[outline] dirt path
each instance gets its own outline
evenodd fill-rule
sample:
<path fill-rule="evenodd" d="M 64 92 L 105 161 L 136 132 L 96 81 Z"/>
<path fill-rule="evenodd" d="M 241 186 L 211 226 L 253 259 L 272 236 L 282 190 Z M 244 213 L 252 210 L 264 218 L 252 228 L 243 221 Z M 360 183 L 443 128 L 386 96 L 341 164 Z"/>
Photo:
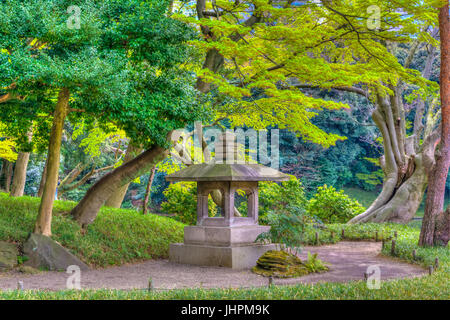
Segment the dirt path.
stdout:
<path fill-rule="evenodd" d="M 214 267 L 203 267 L 175 264 L 165 260 L 152 260 L 141 263 L 88 271 L 81 274 L 81 288 L 137 289 L 147 287 L 149 276 L 153 279 L 154 288 L 164 288 L 168 289 L 194 287 L 212 288 L 217 287 L 247 287 L 267 285 L 267 279 L 254 274 L 250 271 L 237 271 L 226 268 Z M 295 279 L 275 279 L 273 284 L 314 283 L 323 281 L 332 282 L 344 282 L 362 279 L 369 265 L 379 265 L 381 272 L 381 279 L 399 278 L 420 276 L 427 274 L 425 270 L 418 266 L 400 262 L 380 255 L 381 243 L 367 242 L 344 242 L 336 244 L 318 247 L 305 247 L 300 255 L 304 259 L 308 252 L 317 253 L 319 258 L 331 264 L 329 272 L 321 274 L 313 274 Z M 23 281 L 24 289 L 38 289 L 59 290 L 66 289 L 66 282 L 69 274 L 62 272 L 47 272 L 35 275 L 26 275 L 16 272 L 0 274 L 0 289 L 16 289 L 18 281 Z"/>

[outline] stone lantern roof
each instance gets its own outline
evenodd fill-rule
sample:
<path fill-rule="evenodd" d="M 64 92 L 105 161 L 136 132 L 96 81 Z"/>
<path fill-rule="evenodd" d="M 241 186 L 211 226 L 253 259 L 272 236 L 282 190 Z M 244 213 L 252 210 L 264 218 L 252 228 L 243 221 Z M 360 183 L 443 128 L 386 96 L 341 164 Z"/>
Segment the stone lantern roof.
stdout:
<path fill-rule="evenodd" d="M 236 137 L 233 133 L 227 132 L 220 136 L 215 145 L 215 163 L 194 164 L 187 167 L 166 177 L 166 181 L 239 181 L 243 182 L 248 181 L 277 181 L 277 182 L 289 180 L 289 176 L 278 171 L 272 168 L 257 164 L 247 164 L 240 160 L 238 154 L 238 149 L 236 141 Z"/>
<path fill-rule="evenodd" d="M 181 170 L 166 177 L 166 181 L 278 181 L 284 181 L 289 180 L 289 176 L 269 167 L 257 164 L 196 164 Z"/>

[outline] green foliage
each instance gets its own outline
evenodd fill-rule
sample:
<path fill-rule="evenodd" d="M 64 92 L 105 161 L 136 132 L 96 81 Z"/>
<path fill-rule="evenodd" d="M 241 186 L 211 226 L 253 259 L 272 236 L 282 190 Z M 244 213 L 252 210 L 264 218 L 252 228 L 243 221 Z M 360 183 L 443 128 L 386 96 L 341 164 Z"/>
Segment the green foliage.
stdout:
<path fill-rule="evenodd" d="M 383 184 L 384 174 L 380 167 L 380 163 L 379 159 L 364 157 L 364 161 L 365 160 L 371 163 L 378 170 L 367 173 L 356 173 L 356 175 L 355 176 L 366 184 L 367 184 L 374 187 L 378 185 L 382 185 Z"/>
<path fill-rule="evenodd" d="M 124 139 L 126 138 L 124 130 L 120 130 L 112 124 L 106 124 L 102 126 L 107 128 L 106 132 L 99 127 L 96 123 L 91 129 L 90 127 L 87 136 L 83 137 L 80 142 L 79 147 L 84 149 L 82 150 L 92 158 L 100 157 L 102 150 L 102 146 L 107 143 L 112 144 L 119 141 L 120 139 Z M 72 135 L 71 140 L 77 140 L 77 138 L 84 135 L 87 131 L 84 122 L 80 122 L 75 125 Z"/>
<path fill-rule="evenodd" d="M 24 255 L 25 256 L 18 256 L 17 259 L 17 264 L 19 265 L 21 265 L 30 259 L 28 257 Z"/>
<path fill-rule="evenodd" d="M 257 237 L 256 241 L 263 242 L 267 241 L 280 244 L 289 248 L 295 248 L 300 246 L 303 241 L 304 234 L 306 229 L 311 227 L 311 221 L 310 217 L 306 215 L 306 211 L 304 207 L 288 206 L 282 210 L 275 210 L 268 213 L 266 222 L 271 226 L 270 230 L 261 234 Z"/>
<path fill-rule="evenodd" d="M 205 36 L 203 40 L 195 40 L 191 43 L 204 53 L 213 54 L 217 51 L 221 56 L 215 60 L 221 60 L 218 70 L 206 69 L 213 63 L 209 62 L 203 66 L 198 65 L 197 73 L 204 81 L 212 83 L 220 97 L 227 96 L 217 115 L 227 117 L 234 126 L 247 126 L 258 128 L 277 125 L 281 129 L 288 129 L 295 132 L 306 140 L 328 147 L 343 138 L 335 133 L 325 132 L 309 121 L 324 109 L 335 110 L 347 107 L 344 103 L 312 96 L 302 90 L 303 86 L 329 89 L 336 87 L 368 86 L 390 92 L 389 85 L 396 85 L 401 76 L 426 88 L 426 83 L 415 70 L 405 70 L 382 42 L 408 42 L 411 38 L 426 37 L 423 27 L 436 23 L 436 11 L 425 5 L 420 5 L 420 9 L 405 2 L 394 5 L 387 1 L 335 1 L 331 4 L 311 1 L 300 4 L 290 1 L 275 2 L 266 0 L 251 0 L 237 4 L 233 1 L 207 1 L 202 2 L 210 12 L 218 12 L 217 17 L 213 14 L 199 17 L 176 15 L 177 19 L 201 26 Z M 371 4 L 376 4 L 382 13 L 379 23 L 390 27 L 375 30 L 367 23 L 373 19 L 367 9 Z M 404 19 L 400 12 L 409 12 L 414 18 Z M 254 97 L 255 90 L 262 93 L 258 98 Z M 351 25 L 350 29 L 341 27 Z"/>
<path fill-rule="evenodd" d="M 161 209 L 166 213 L 175 215 L 175 219 L 189 225 L 196 225 L 197 221 L 197 187 L 195 182 L 178 182 L 170 185 L 163 193 L 167 200 L 161 204 Z M 209 215 L 213 217 L 218 209 L 210 196 L 208 200 Z"/>
<path fill-rule="evenodd" d="M 365 208 L 360 205 L 359 202 L 348 197 L 343 190 L 337 191 L 334 187 L 325 185 L 317 189 L 318 191 L 314 197 L 309 201 L 308 208 L 309 214 L 316 217 L 324 223 L 345 223 L 355 216 L 365 211 Z"/>
<path fill-rule="evenodd" d="M 14 141 L 13 141 L 9 139 L 4 139 L 0 140 L 0 158 L 6 159 L 7 160 L 11 162 L 15 162 L 17 159 L 17 154 L 14 150 L 15 145 Z"/>
<path fill-rule="evenodd" d="M 59 242 L 82 260 L 94 267 L 103 267 L 156 258 L 164 258 L 168 257 L 169 244 L 175 242 L 181 242 L 183 237 L 183 224 L 166 217 L 161 217 L 153 214 L 143 215 L 133 210 L 116 209 L 103 207 L 94 223 L 89 225 L 85 234 L 81 232 L 81 228 L 68 214 L 76 203 L 69 201 L 56 201 L 53 209 L 52 238 Z M 41 199 L 27 196 L 15 198 L 11 198 L 8 194 L 0 193 L 0 240 L 14 242 L 21 244 L 26 240 L 28 235 L 33 229 L 39 205 Z"/>
<path fill-rule="evenodd" d="M 307 254 L 307 260 L 302 262 L 304 263 L 303 264 L 307 270 L 311 273 L 315 273 L 328 271 L 329 268 L 326 265 L 323 261 L 317 258 L 317 253 L 313 254 L 312 255 L 309 251 Z"/>
<path fill-rule="evenodd" d="M 188 26 L 167 16 L 168 1 L 152 0 L 147 1 L 131 0 L 72 1 L 66 0 L 28 0 L 24 1 L 0 1 L 0 41 L 2 49 L 0 56 L 0 94 L 11 94 L 14 98 L 0 104 L 1 120 L 22 133 L 30 128 L 32 121 L 41 122 L 52 115 L 58 93 L 63 87 L 70 91 L 70 121 L 77 122 L 82 118 L 88 123 L 98 122 L 106 134 L 110 123 L 122 130 L 137 143 L 147 147 L 155 144 L 166 145 L 169 132 L 204 116 L 204 108 L 196 103 L 197 95 L 193 87 L 195 77 L 179 65 L 188 59 L 190 50 L 186 42 L 196 37 L 194 30 Z M 71 18 L 66 9 L 75 4 L 81 9 L 80 28 L 70 28 L 67 22 Z"/>
<path fill-rule="evenodd" d="M 273 182 L 259 182 L 259 222 L 262 224 L 268 224 L 268 214 L 272 211 L 284 211 L 288 207 L 304 208 L 306 206 L 307 202 L 301 182 L 296 177 L 292 176 L 289 181 L 285 181 L 280 184 Z M 243 201 L 239 207 L 238 210 L 242 212 L 247 212 L 247 202 Z"/>

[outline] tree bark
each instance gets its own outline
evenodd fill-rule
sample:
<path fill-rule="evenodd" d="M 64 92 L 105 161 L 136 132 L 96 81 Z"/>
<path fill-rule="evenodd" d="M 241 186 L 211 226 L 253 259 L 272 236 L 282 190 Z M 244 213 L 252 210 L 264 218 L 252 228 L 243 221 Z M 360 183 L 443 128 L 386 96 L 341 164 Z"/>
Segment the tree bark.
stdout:
<path fill-rule="evenodd" d="M 450 28 L 449 5 L 448 0 L 446 5 L 440 9 L 439 16 L 439 24 L 441 47 L 440 95 L 441 99 L 441 139 L 435 155 L 435 163 L 431 170 L 425 206 L 425 210 L 419 242 L 419 246 L 430 246 L 440 244 L 446 245 L 448 241 L 448 236 L 449 232 L 448 225 L 448 215 L 450 210 L 444 211 L 445 186 L 450 166 Z M 447 239 L 446 243 L 440 243 L 443 239 Z M 439 218 L 441 214 L 444 218 Z"/>
<path fill-rule="evenodd" d="M 404 106 L 402 101 L 404 86 L 401 82 L 397 87 L 389 87 L 394 93 L 388 97 L 377 92 L 376 101 L 377 107 L 371 117 L 382 134 L 383 140 L 384 156 L 379 160 L 384 173 L 384 178 L 382 191 L 368 209 L 363 213 L 350 220 L 349 223 L 379 222 L 389 222 L 406 223 L 412 220 L 421 204 L 428 181 L 430 164 L 433 160 L 436 142 L 439 138 L 439 134 L 433 130 L 436 124 L 436 119 L 431 115 L 435 112 L 433 103 L 429 106 L 427 120 L 425 126 L 423 123 L 425 103 L 420 96 L 415 102 L 416 112 L 414 123 L 414 134 L 408 137 L 406 135 Z M 425 79 L 430 77 L 436 50 L 432 49 L 429 53 L 422 75 Z M 414 44 L 407 60 L 405 67 L 410 63 L 418 46 Z M 431 35 L 436 36 L 437 32 L 433 30 Z M 421 139 L 425 142 L 420 144 Z"/>
<path fill-rule="evenodd" d="M 26 179 L 26 175 L 30 154 L 29 152 L 19 152 L 18 157 L 16 161 L 15 166 L 11 189 L 10 196 L 14 197 L 18 197 L 23 196 Z"/>
<path fill-rule="evenodd" d="M 30 152 L 19 152 L 15 165 L 14 173 L 10 195 L 13 197 L 18 197 L 23 196 L 26 180 L 26 176 L 27 168 L 30 156 Z M 31 141 L 32 135 L 32 130 L 29 130 L 28 135 L 28 141 Z"/>
<path fill-rule="evenodd" d="M 144 215 L 147 214 L 148 210 L 148 204 L 151 192 L 151 188 L 153 183 L 154 178 L 156 169 L 156 167 L 153 167 L 151 171 L 147 185 L 146 190 L 145 196 L 143 204 L 143 213 Z"/>
<path fill-rule="evenodd" d="M 38 215 L 34 230 L 34 233 L 41 234 L 47 236 L 51 236 L 51 231 L 52 211 L 58 180 L 58 174 L 60 163 L 60 153 L 64 122 L 67 114 L 70 95 L 69 89 L 64 88 L 60 90 L 53 119 L 53 123 L 50 137 L 48 153 L 48 159 L 45 183 L 39 208 Z"/>
<path fill-rule="evenodd" d="M 3 188 L 6 193 L 9 193 L 10 191 L 12 177 L 13 171 L 13 163 L 9 161 L 5 160 L 3 160 L 2 173 L 3 183 Z"/>
<path fill-rule="evenodd" d="M 42 196 L 45 184 L 47 171 L 48 157 L 49 156 L 47 156 L 43 170 L 41 177 L 41 179 L 39 187 L 37 194 L 38 195 L 36 196 L 41 198 Z"/>
<path fill-rule="evenodd" d="M 85 196 L 71 212 L 71 214 L 83 227 L 93 222 L 97 216 L 98 212 L 108 198 L 119 188 L 147 172 L 159 162 L 167 156 L 169 151 L 159 146 L 154 146 L 130 161 L 117 168 L 102 178 L 88 190 Z"/>
<path fill-rule="evenodd" d="M 105 206 L 116 208 L 120 208 L 124 199 L 131 181 L 116 190 L 109 198 L 105 203 Z M 124 163 L 126 163 L 130 161 L 135 158 L 138 154 L 142 152 L 142 148 L 137 147 L 132 144 L 132 141 L 130 141 L 124 158 Z"/>

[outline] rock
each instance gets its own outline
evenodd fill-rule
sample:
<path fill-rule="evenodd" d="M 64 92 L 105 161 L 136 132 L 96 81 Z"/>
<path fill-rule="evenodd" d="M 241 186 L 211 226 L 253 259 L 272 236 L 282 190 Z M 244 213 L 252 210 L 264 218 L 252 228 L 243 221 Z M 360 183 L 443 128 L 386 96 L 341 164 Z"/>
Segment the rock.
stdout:
<path fill-rule="evenodd" d="M 19 254 L 17 246 L 13 244 L 6 242 L 0 242 L 0 271 L 6 271 L 12 268 L 16 265 L 17 265 L 17 257 Z"/>
<path fill-rule="evenodd" d="M 57 242 L 46 236 L 32 233 L 24 245 L 24 254 L 30 259 L 24 264 L 36 268 L 43 268 L 49 270 L 65 270 L 72 265 L 77 265 L 82 270 L 89 270 L 89 267 Z"/>
<path fill-rule="evenodd" d="M 272 250 L 268 251 L 258 259 L 257 264 L 252 270 L 254 273 L 265 276 L 272 276 L 281 278 L 285 278 L 298 277 L 309 273 L 305 267 L 300 259 L 296 256 L 292 254 L 288 253 L 284 251 L 279 251 Z"/>

